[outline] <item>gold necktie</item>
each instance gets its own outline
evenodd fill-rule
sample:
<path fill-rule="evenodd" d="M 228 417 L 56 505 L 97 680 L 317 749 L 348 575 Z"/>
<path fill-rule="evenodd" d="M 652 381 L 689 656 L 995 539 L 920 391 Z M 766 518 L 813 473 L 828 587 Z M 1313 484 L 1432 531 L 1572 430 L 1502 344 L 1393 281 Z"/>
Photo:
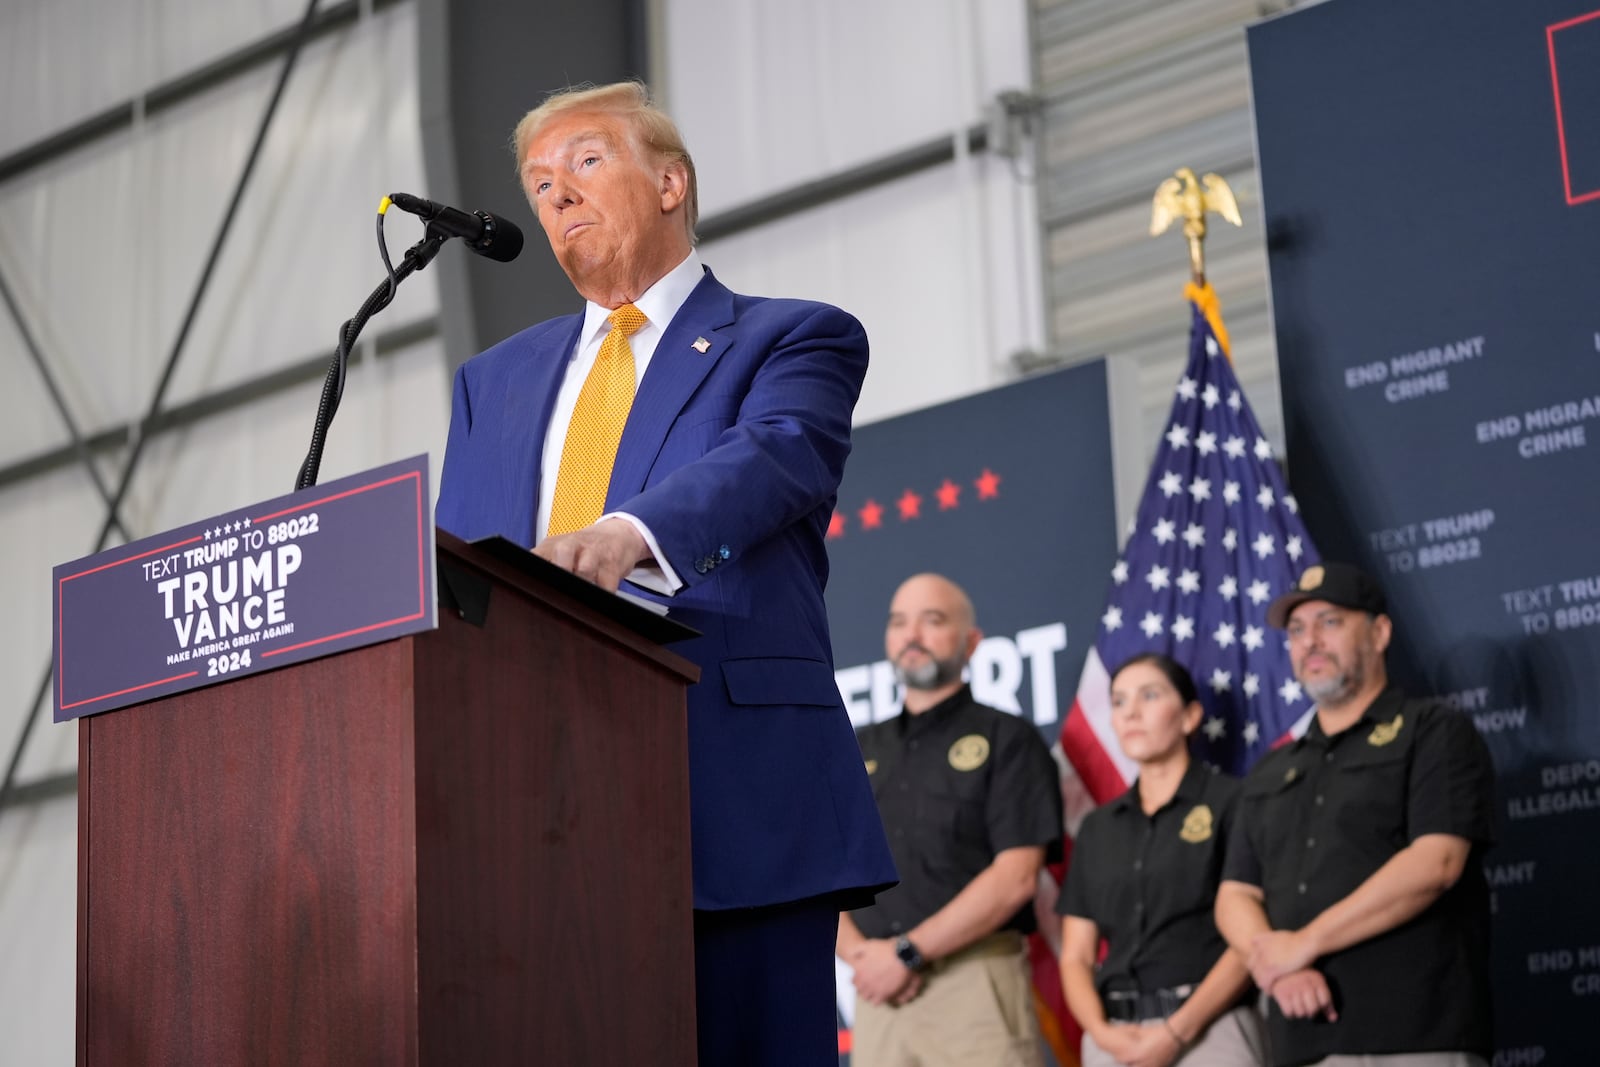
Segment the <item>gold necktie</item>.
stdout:
<path fill-rule="evenodd" d="M 581 529 L 595 522 L 602 514 L 618 447 L 635 393 L 637 372 L 628 338 L 649 320 L 632 304 L 623 304 L 613 311 L 609 320 L 611 329 L 603 341 L 595 363 L 582 386 L 564 442 L 547 533 L 554 536 Z"/>

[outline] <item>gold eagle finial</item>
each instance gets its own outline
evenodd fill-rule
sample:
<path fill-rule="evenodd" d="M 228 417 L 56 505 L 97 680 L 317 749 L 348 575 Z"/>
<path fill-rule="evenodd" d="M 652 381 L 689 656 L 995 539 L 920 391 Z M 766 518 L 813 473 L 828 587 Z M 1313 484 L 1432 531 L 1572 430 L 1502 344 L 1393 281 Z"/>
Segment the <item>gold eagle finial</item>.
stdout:
<path fill-rule="evenodd" d="M 1203 242 L 1207 233 L 1206 215 L 1208 211 L 1217 213 L 1236 226 L 1243 225 L 1233 193 L 1225 181 L 1216 173 L 1208 173 L 1199 180 L 1190 168 L 1182 167 L 1157 187 L 1153 200 L 1150 232 L 1152 236 L 1161 234 L 1178 218 L 1184 219 L 1183 231 L 1188 241 L 1193 279 L 1196 285 L 1204 286 L 1205 281 Z"/>

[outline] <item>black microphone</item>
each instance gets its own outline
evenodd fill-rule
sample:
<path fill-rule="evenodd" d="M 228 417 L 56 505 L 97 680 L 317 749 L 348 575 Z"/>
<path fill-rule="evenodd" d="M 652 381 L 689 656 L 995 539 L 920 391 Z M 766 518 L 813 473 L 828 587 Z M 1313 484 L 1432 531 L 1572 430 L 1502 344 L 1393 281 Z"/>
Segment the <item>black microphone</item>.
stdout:
<path fill-rule="evenodd" d="M 392 193 L 389 198 L 392 204 L 423 219 L 430 229 L 452 237 L 462 238 L 468 247 L 475 253 L 500 262 L 510 262 L 519 255 L 524 243 L 523 234 L 517 226 L 504 219 L 486 212 L 467 212 L 405 193 Z"/>

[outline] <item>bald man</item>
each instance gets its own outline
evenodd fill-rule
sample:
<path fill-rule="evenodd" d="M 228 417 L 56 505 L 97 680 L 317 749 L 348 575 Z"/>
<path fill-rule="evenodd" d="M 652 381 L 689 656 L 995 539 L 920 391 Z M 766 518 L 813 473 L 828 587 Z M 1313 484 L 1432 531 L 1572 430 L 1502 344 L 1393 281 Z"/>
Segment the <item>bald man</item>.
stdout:
<path fill-rule="evenodd" d="M 891 600 L 885 649 L 905 692 L 902 714 L 856 731 L 901 881 L 870 906 L 841 914 L 836 952 L 854 968 L 857 997 L 852 1063 L 857 1067 L 934 1067 L 974 1064 L 1033 1067 L 1042 1063 L 1024 952 L 1024 935 L 1034 930 L 1032 899 L 1044 855 L 1063 835 L 1057 769 L 1039 733 L 1028 721 L 976 703 L 961 674 L 981 638 L 971 601 L 958 585 L 939 575 L 921 574 L 904 581 Z"/>

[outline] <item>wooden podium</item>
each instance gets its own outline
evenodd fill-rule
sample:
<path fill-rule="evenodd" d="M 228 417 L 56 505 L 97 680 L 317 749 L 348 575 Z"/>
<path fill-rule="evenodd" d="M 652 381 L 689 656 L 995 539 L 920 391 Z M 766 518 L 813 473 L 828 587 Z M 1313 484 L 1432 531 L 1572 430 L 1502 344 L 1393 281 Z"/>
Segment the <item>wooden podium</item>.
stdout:
<path fill-rule="evenodd" d="M 437 532 L 441 584 L 457 586 L 466 615 L 441 601 L 438 629 L 80 720 L 77 1039 L 78 1064 L 513 1065 L 690 1065 L 696 1060 L 685 689 L 698 670 L 596 604 L 566 594 L 516 562 Z"/>

